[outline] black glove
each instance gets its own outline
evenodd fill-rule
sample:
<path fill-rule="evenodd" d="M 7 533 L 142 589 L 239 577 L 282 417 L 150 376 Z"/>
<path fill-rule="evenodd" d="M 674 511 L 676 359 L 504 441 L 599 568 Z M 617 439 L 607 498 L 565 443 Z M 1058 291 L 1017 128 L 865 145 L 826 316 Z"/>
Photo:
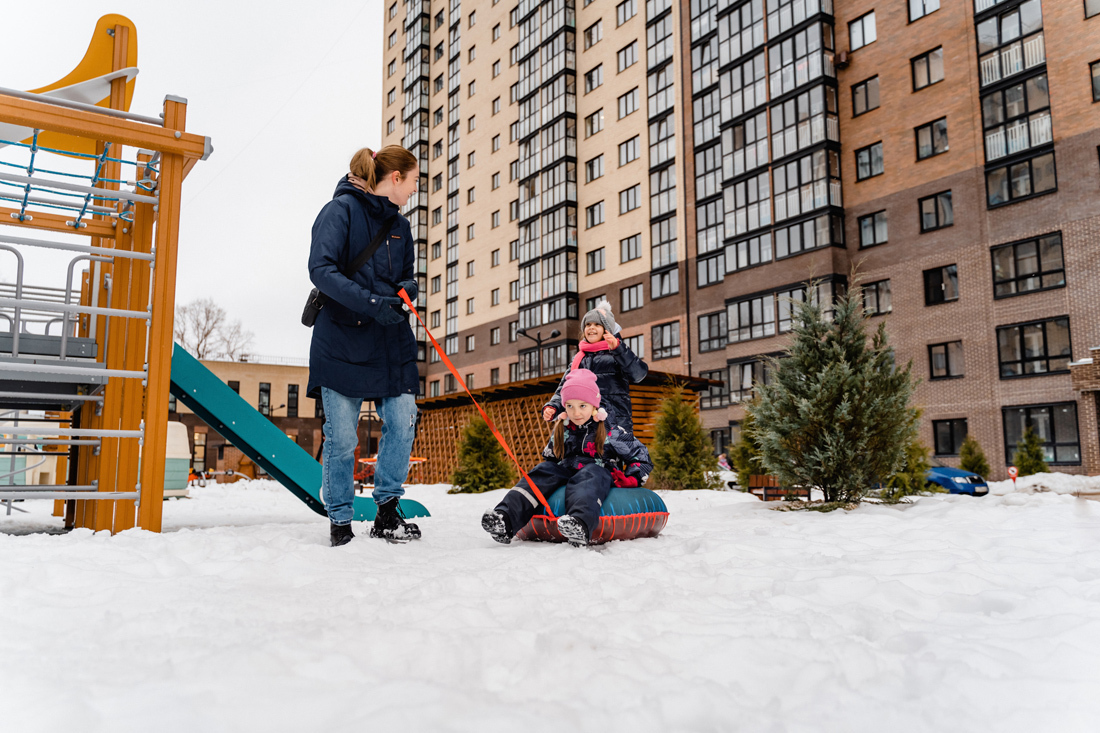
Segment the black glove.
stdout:
<path fill-rule="evenodd" d="M 399 297 L 391 296 L 381 296 L 371 294 L 368 299 L 369 303 L 365 313 L 381 325 L 385 326 L 398 324 L 406 320 L 401 307 L 403 302 Z"/>
<path fill-rule="evenodd" d="M 400 281 L 397 285 L 399 290 L 404 289 L 409 297 L 409 300 L 416 301 L 418 294 L 418 282 L 414 279 L 410 279 L 408 280 Z"/>

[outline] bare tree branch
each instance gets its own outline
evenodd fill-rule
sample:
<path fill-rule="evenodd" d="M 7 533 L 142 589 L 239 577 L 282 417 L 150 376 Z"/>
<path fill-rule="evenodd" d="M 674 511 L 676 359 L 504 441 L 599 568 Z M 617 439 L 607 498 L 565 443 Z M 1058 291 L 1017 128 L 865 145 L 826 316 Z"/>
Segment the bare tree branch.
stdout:
<path fill-rule="evenodd" d="M 209 298 L 195 300 L 176 308 L 174 327 L 174 337 L 177 342 L 198 359 L 221 359 L 238 360 L 246 352 L 251 343 L 254 334 L 243 329 L 240 321 L 229 322 L 225 310 Z"/>

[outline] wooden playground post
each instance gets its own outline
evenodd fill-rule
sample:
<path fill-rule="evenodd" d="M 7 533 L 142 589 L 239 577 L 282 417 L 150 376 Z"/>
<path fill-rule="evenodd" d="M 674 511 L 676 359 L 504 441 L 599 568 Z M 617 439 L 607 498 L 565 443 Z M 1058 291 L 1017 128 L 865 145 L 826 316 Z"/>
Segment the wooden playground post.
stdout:
<path fill-rule="evenodd" d="M 174 308 L 178 246 L 178 230 L 185 159 L 179 152 L 161 151 L 159 198 L 157 213 L 152 322 L 149 334 L 149 358 L 145 405 L 145 434 L 140 473 L 140 489 L 139 527 L 159 532 L 161 528 L 171 362 L 173 342 Z M 164 101 L 164 128 L 182 137 L 186 121 L 186 100 L 169 96 Z"/>

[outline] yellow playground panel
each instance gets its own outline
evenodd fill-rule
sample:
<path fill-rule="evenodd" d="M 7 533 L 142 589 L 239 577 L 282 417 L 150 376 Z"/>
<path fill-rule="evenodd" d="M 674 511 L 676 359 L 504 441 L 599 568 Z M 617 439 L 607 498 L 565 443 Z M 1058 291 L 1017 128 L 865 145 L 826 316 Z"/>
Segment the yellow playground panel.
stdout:
<path fill-rule="evenodd" d="M 160 118 L 129 113 L 137 72 L 137 32 L 131 20 L 117 14 L 100 18 L 85 56 L 73 72 L 57 82 L 28 92 L 0 87 L 0 257 L 14 258 L 14 282 L 0 282 L 0 336 L 0 455 L 19 456 L 27 466 L 32 456 L 56 456 L 53 484 L 21 484 L 8 475 L 0 483 L 0 506 L 15 499 L 52 499 L 63 503 L 67 526 L 117 531 L 135 527 L 160 531 L 163 499 L 181 186 L 192 166 L 212 153 L 209 138 L 186 132 L 187 100 L 166 96 Z M 24 255 L 44 249 L 71 255 L 64 287 L 36 285 L 27 278 L 59 281 L 66 273 L 33 271 L 35 257 Z M 80 234 L 87 243 L 49 239 L 49 233 Z"/>

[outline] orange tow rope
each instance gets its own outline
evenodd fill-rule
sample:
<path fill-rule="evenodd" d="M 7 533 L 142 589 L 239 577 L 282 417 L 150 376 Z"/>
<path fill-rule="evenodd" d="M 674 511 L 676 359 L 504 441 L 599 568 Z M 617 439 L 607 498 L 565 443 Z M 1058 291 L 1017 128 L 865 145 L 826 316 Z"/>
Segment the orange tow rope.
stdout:
<path fill-rule="evenodd" d="M 486 422 L 494 436 L 502 446 L 542 505 L 551 519 L 556 518 L 546 499 L 537 486 L 530 478 L 489 416 L 474 397 L 470 391 L 461 375 L 440 346 L 420 316 L 415 304 L 411 300 L 404 289 L 399 289 L 398 294 L 418 319 L 443 362 L 455 378 L 457 382 L 461 384 Z"/>

